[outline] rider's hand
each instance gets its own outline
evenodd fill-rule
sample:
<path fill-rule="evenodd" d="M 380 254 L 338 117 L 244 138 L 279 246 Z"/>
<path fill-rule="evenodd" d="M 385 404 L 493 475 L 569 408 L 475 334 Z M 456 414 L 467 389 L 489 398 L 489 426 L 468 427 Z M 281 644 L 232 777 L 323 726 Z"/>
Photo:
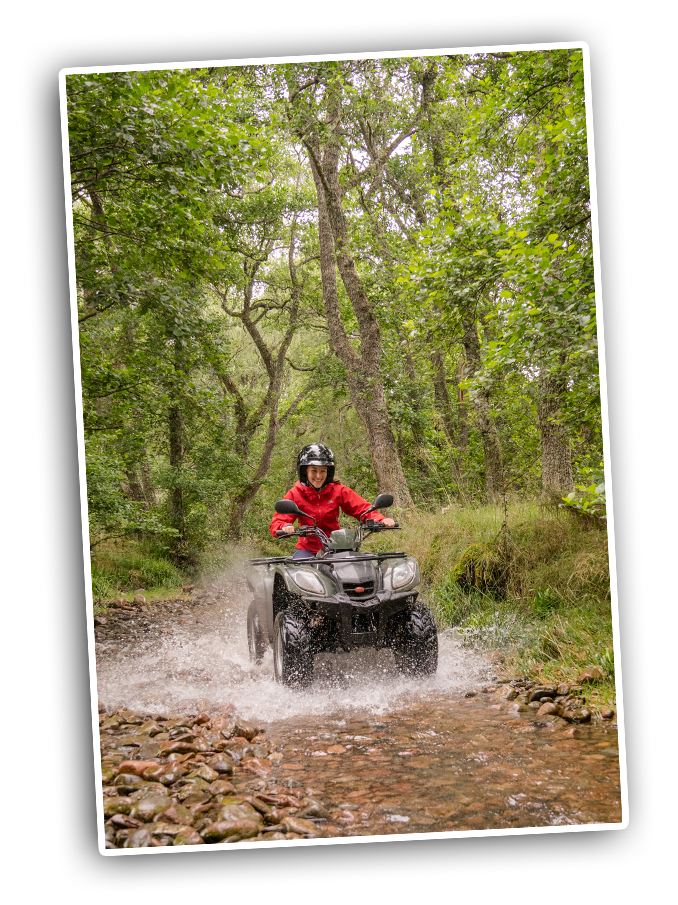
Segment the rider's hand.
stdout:
<path fill-rule="evenodd" d="M 286 533 L 289 534 L 293 534 L 295 529 L 293 524 L 288 524 L 290 525 L 285 525 L 282 530 Z"/>
<path fill-rule="evenodd" d="M 384 526 L 389 528 L 393 528 L 395 526 L 395 522 L 393 519 L 389 518 L 384 518 L 383 523 Z"/>

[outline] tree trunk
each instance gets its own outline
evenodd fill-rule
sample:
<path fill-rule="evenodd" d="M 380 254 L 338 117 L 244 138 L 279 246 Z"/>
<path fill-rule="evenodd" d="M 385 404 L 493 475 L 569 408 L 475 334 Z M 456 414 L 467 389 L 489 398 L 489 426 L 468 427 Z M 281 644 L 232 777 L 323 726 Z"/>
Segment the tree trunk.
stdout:
<path fill-rule="evenodd" d="M 137 474 L 136 471 L 130 468 L 125 470 L 125 474 L 128 486 L 127 495 L 130 499 L 136 502 L 145 502 L 145 495 Z"/>
<path fill-rule="evenodd" d="M 545 494 L 560 497 L 571 491 L 574 485 L 572 464 L 571 443 L 566 431 L 560 421 L 562 406 L 562 396 L 566 390 L 565 381 L 541 371 L 539 375 L 538 415 L 541 445 L 541 459 L 542 487 Z"/>
<path fill-rule="evenodd" d="M 187 562 L 185 547 L 185 519 L 183 493 L 180 485 L 181 477 L 181 468 L 184 456 L 183 435 L 183 421 L 180 407 L 176 404 L 169 407 L 168 418 L 170 457 L 170 465 L 173 477 L 173 484 L 170 494 L 170 518 L 171 526 L 179 533 L 171 538 L 171 547 L 175 562 L 181 567 L 185 566 Z"/>
<path fill-rule="evenodd" d="M 150 510 L 155 504 L 155 489 L 150 466 L 145 448 L 140 467 L 141 481 L 146 502 Z"/>
<path fill-rule="evenodd" d="M 446 434 L 452 448 L 450 459 L 450 471 L 452 479 L 457 485 L 463 497 L 466 484 L 466 478 L 464 472 L 468 448 L 468 427 L 466 417 L 466 408 L 462 398 L 458 407 L 458 427 L 455 432 L 454 416 L 447 385 L 447 380 L 444 367 L 444 357 L 442 352 L 437 349 L 432 352 L 430 357 L 432 366 L 435 405 L 442 418 Z M 463 392 L 459 389 L 459 393 L 463 398 Z"/>
<path fill-rule="evenodd" d="M 340 199 L 341 195 L 337 176 L 338 146 L 326 150 L 322 163 L 318 163 L 318 144 L 316 140 L 315 150 L 310 150 L 311 166 L 315 183 L 318 203 L 320 255 L 324 307 L 333 350 L 345 366 L 351 400 L 366 430 L 372 463 L 379 491 L 392 493 L 398 506 L 409 507 L 412 501 L 388 415 L 385 394 L 380 372 L 381 345 L 379 325 L 348 249 L 347 225 Z M 337 266 L 357 319 L 360 333 L 360 354 L 350 345 L 341 317 L 337 293 L 336 276 Z M 323 166 L 323 175 L 319 171 L 318 166 Z"/>
<path fill-rule="evenodd" d="M 504 480 L 502 454 L 498 432 L 491 411 L 488 390 L 479 386 L 474 395 L 474 404 L 483 446 L 485 466 L 485 495 L 489 502 L 495 501 L 504 492 Z M 481 367 L 480 343 L 476 321 L 465 319 L 464 324 L 465 331 L 463 340 L 470 376 L 478 375 Z"/>

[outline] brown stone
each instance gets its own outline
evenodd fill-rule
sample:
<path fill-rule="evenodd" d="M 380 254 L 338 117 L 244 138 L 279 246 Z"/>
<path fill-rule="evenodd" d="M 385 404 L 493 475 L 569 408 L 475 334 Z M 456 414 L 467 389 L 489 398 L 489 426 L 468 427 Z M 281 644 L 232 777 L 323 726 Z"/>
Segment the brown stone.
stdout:
<path fill-rule="evenodd" d="M 346 754 L 348 749 L 341 745 L 337 744 L 337 745 L 330 746 L 327 750 L 327 754 Z"/>
<path fill-rule="evenodd" d="M 540 706 L 537 712 L 537 716 L 542 716 L 552 714 L 557 715 L 560 709 L 557 704 L 551 703 L 545 703 Z"/>
<path fill-rule="evenodd" d="M 556 690 L 559 696 L 565 696 L 569 694 L 570 690 L 570 686 L 565 683 L 561 683 L 563 684 L 559 684 Z"/>
<path fill-rule="evenodd" d="M 615 715 L 615 711 L 610 709 L 606 710 L 604 710 L 601 714 L 601 718 L 604 720 L 611 720 L 613 719 Z"/>
<path fill-rule="evenodd" d="M 536 685 L 530 689 L 528 696 L 528 703 L 537 700 L 539 700 L 543 697 L 554 697 L 558 688 L 553 685 Z"/>
<path fill-rule="evenodd" d="M 140 606 L 144 605 L 148 602 L 142 594 L 138 593 L 134 597 L 133 602 L 135 605 Z"/>
<path fill-rule="evenodd" d="M 194 829 L 190 827 L 186 827 L 179 832 L 175 837 L 173 845 L 177 846 L 182 845 L 193 845 L 204 844 L 204 840 L 200 834 Z"/>
<path fill-rule="evenodd" d="M 163 821 L 175 824 L 190 826 L 194 818 L 194 816 L 189 809 L 182 805 L 174 803 L 159 814 L 159 819 Z"/>
<path fill-rule="evenodd" d="M 323 835 L 322 831 L 314 822 L 301 818 L 292 816 L 288 816 L 281 822 L 281 827 L 288 833 L 294 833 L 303 836 L 319 837 Z"/>
<path fill-rule="evenodd" d="M 493 698 L 498 701 L 511 701 L 517 697 L 517 692 L 511 685 L 503 685 L 493 693 Z"/>
<path fill-rule="evenodd" d="M 212 844 L 224 841 L 233 842 L 246 838 L 250 838 L 259 834 L 261 826 L 258 822 L 253 820 L 240 819 L 238 820 L 222 820 L 211 823 L 201 833 L 203 841 Z"/>
<path fill-rule="evenodd" d="M 249 742 L 257 735 L 258 735 L 260 730 L 252 724 L 248 722 L 240 720 L 237 720 L 234 727 L 235 735 L 241 737 Z"/>
<path fill-rule="evenodd" d="M 266 775 L 270 773 L 273 765 L 267 759 L 254 758 L 247 758 L 244 760 L 242 765 L 245 772 L 257 775 Z"/>
<path fill-rule="evenodd" d="M 591 684 L 602 680 L 604 677 L 603 671 L 599 667 L 596 666 L 585 669 L 579 676 L 577 682 L 581 684 L 586 683 Z"/>
<path fill-rule="evenodd" d="M 196 745 L 186 740 L 170 740 L 161 744 L 159 751 L 159 756 L 166 756 L 172 753 L 197 753 L 198 749 Z"/>
<path fill-rule="evenodd" d="M 127 760 L 120 763 L 118 767 L 118 774 L 130 774 L 138 776 L 142 776 L 145 771 L 162 769 L 161 765 L 156 761 L 148 760 L 149 761 L 137 760 Z"/>

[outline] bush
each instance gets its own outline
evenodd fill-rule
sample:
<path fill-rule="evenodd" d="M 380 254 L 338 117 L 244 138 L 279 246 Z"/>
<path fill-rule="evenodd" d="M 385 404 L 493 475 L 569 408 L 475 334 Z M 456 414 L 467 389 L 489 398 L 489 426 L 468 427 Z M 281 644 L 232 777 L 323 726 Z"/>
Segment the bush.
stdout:
<path fill-rule="evenodd" d="M 504 554 L 504 550 L 497 544 L 473 544 L 467 548 L 454 568 L 453 575 L 460 587 L 467 590 L 472 588 L 488 594 L 503 596 L 505 592 L 509 574 L 510 564 Z"/>

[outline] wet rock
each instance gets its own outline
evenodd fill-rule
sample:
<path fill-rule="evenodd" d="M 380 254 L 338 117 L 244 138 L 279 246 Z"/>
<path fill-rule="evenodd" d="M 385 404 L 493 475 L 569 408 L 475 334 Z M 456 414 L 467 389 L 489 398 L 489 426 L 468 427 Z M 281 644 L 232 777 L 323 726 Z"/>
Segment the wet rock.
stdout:
<path fill-rule="evenodd" d="M 121 813 L 117 813 L 110 819 L 110 823 L 115 827 L 133 829 L 139 828 L 142 824 L 139 820 Z"/>
<path fill-rule="evenodd" d="M 559 706 L 552 702 L 548 702 L 541 704 L 537 712 L 537 716 L 542 716 L 551 714 L 558 715 L 560 710 Z"/>
<path fill-rule="evenodd" d="M 102 785 L 105 787 L 110 785 L 113 779 L 117 776 L 119 771 L 116 767 L 110 766 L 106 767 L 102 766 Z"/>
<path fill-rule="evenodd" d="M 532 701 L 539 700 L 543 697 L 548 697 L 552 699 L 555 695 L 558 687 L 551 685 L 536 685 L 531 688 L 528 695 L 528 702 L 531 703 Z"/>
<path fill-rule="evenodd" d="M 260 823 L 253 820 L 240 819 L 238 820 L 222 820 L 216 821 L 208 825 L 201 833 L 203 841 L 212 844 L 222 842 L 236 842 L 242 839 L 251 838 L 259 834 L 261 827 Z"/>
<path fill-rule="evenodd" d="M 157 775 L 157 778 L 163 785 L 168 786 L 172 785 L 188 773 L 188 769 L 183 764 L 179 763 L 177 764 L 168 764 L 164 771 Z"/>
<path fill-rule="evenodd" d="M 117 795 L 113 798 L 104 798 L 104 819 L 111 817 L 115 814 L 128 814 L 132 809 L 132 799 L 127 797 L 126 795 Z"/>
<path fill-rule="evenodd" d="M 161 783 L 149 781 L 149 782 L 144 781 L 142 787 L 131 793 L 130 797 L 134 801 L 138 801 L 144 798 L 155 796 L 156 797 L 167 797 L 168 791 Z"/>
<path fill-rule="evenodd" d="M 186 807 L 177 803 L 173 803 L 158 815 L 160 820 L 179 825 L 191 826 L 195 815 Z"/>
<path fill-rule="evenodd" d="M 195 720 L 195 725 L 202 725 L 209 724 L 211 721 L 209 714 L 203 712 L 203 713 L 198 714 Z"/>
<path fill-rule="evenodd" d="M 570 687 L 567 683 L 563 683 L 558 685 L 556 691 L 557 695 L 564 696 L 568 695 L 570 691 Z"/>
<path fill-rule="evenodd" d="M 182 592 L 185 594 L 189 594 L 193 591 L 195 586 L 191 584 L 187 585 L 182 586 Z"/>
<path fill-rule="evenodd" d="M 204 839 L 196 830 L 190 827 L 187 827 L 183 829 L 175 836 L 173 845 L 177 846 L 182 845 L 193 845 L 204 844 Z"/>
<path fill-rule="evenodd" d="M 250 741 L 257 735 L 259 734 L 260 730 L 251 723 L 241 720 L 236 720 L 234 727 L 235 735 Z"/>
<path fill-rule="evenodd" d="M 288 816 L 281 822 L 281 827 L 288 833 L 298 834 L 300 836 L 307 836 L 314 838 L 320 837 L 324 835 L 322 829 L 311 821 L 295 816 Z"/>
<path fill-rule="evenodd" d="M 260 759 L 268 757 L 270 751 L 270 747 L 266 744 L 259 743 L 252 746 L 253 756 Z"/>
<path fill-rule="evenodd" d="M 518 701 L 511 702 L 506 709 L 508 712 L 517 712 L 515 713 L 524 712 L 529 712 L 530 708 L 522 702 Z"/>
<path fill-rule="evenodd" d="M 325 808 L 321 802 L 311 799 L 307 799 L 303 801 L 304 807 L 296 816 L 300 818 L 314 817 L 326 819 L 330 817 L 330 812 Z"/>
<path fill-rule="evenodd" d="M 221 796 L 235 793 L 235 788 L 232 783 L 222 779 L 218 779 L 210 784 L 209 789 L 210 794 L 214 796 Z"/>
<path fill-rule="evenodd" d="M 100 714 L 105 713 L 107 709 L 105 704 L 99 699 L 98 702 L 98 711 Z"/>
<path fill-rule="evenodd" d="M 601 712 L 601 718 L 604 720 L 610 720 L 614 719 L 615 711 L 610 709 L 608 709 Z"/>
<path fill-rule="evenodd" d="M 531 702 L 527 705 L 528 709 L 532 709 L 537 710 L 542 706 L 538 700 L 537 701 L 533 701 Z"/>
<path fill-rule="evenodd" d="M 510 685 L 506 684 L 497 689 L 493 694 L 493 698 L 498 701 L 511 701 L 517 697 L 517 691 Z"/>
<path fill-rule="evenodd" d="M 132 774 L 121 774 L 114 780 L 119 796 L 125 796 L 139 789 L 143 786 L 144 781 L 142 778 Z"/>
<path fill-rule="evenodd" d="M 141 735 L 147 735 L 151 737 L 157 735 L 163 731 L 156 721 L 150 720 L 142 724 L 137 731 Z"/>
<path fill-rule="evenodd" d="M 211 758 L 208 762 L 209 766 L 218 773 L 221 774 L 231 775 L 233 773 L 234 763 L 233 759 L 228 755 L 222 754 Z"/>
<path fill-rule="evenodd" d="M 135 848 L 148 847 L 151 843 L 152 837 L 150 831 L 146 828 L 142 828 L 132 831 L 128 831 L 129 833 L 123 843 L 122 847 L 127 848 Z"/>
<path fill-rule="evenodd" d="M 580 723 L 589 722 L 591 719 L 591 712 L 584 708 L 579 710 L 566 710 L 562 712 L 562 717 L 569 722 Z"/>
<path fill-rule="evenodd" d="M 604 678 L 604 673 L 599 667 L 596 666 L 585 669 L 579 676 L 577 681 L 581 684 L 586 683 L 591 684 L 600 681 Z"/>
<path fill-rule="evenodd" d="M 219 820 L 223 821 L 244 820 L 252 820 L 261 823 L 262 818 L 258 811 L 249 803 L 237 798 L 221 805 L 219 812 Z"/>
<path fill-rule="evenodd" d="M 222 715 L 212 719 L 208 725 L 212 731 L 220 733 L 224 739 L 230 739 L 234 733 L 235 725 L 235 720 L 228 715 Z"/>
<path fill-rule="evenodd" d="M 138 776 L 142 776 L 144 772 L 149 769 L 155 769 L 160 766 L 156 761 L 126 760 L 120 763 L 118 770 L 120 774 L 130 774 Z"/>
<path fill-rule="evenodd" d="M 475 691 L 467 691 L 464 695 L 465 698 L 471 698 L 477 696 L 477 692 Z"/>
<path fill-rule="evenodd" d="M 94 619 L 94 623 L 95 627 L 101 626 L 105 626 L 107 624 L 107 620 L 106 617 L 102 616 L 95 616 Z"/>
<path fill-rule="evenodd" d="M 257 775 L 267 775 L 271 772 L 272 764 L 267 760 L 254 757 L 250 758 L 245 758 L 242 765 L 245 772 Z"/>
<path fill-rule="evenodd" d="M 205 764 L 202 764 L 201 766 L 194 770 L 188 775 L 187 779 L 196 778 L 202 779 L 208 784 L 213 782 L 219 778 L 219 772 L 211 768 Z"/>
<path fill-rule="evenodd" d="M 129 815 L 145 822 L 151 822 L 160 814 L 170 806 L 171 800 L 166 796 L 161 797 L 153 796 L 140 799 L 132 808 Z"/>
<path fill-rule="evenodd" d="M 174 740 L 170 739 L 169 741 L 162 744 L 159 749 L 159 756 L 163 757 L 173 753 L 197 753 L 198 749 L 196 745 L 184 739 Z"/>

